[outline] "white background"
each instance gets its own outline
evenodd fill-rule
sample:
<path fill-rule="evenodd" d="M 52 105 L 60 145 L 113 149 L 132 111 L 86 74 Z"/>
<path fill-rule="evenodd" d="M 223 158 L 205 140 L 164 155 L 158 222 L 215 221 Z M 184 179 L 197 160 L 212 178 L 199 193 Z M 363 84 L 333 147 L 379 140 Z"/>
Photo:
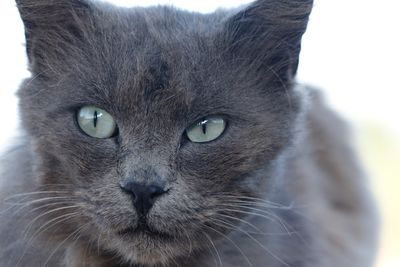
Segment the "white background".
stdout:
<path fill-rule="evenodd" d="M 329 103 L 351 121 L 356 128 L 364 122 L 373 123 L 388 131 L 400 144 L 400 87 L 398 79 L 400 70 L 400 0 L 315 0 L 315 6 L 310 22 L 308 31 L 304 38 L 298 77 L 300 81 L 322 88 L 326 93 Z M 22 78 L 29 75 L 26 69 L 26 61 L 23 44 L 23 29 L 13 0 L 0 0 L 0 7 L 0 125 L 0 152 L 9 144 L 8 138 L 14 134 L 14 130 L 17 124 L 16 113 L 16 101 L 13 95 Z M 250 1 L 241 0 L 187 1 L 180 0 L 172 1 L 155 1 L 114 0 L 117 4 L 130 6 L 137 5 L 148 5 L 156 3 L 170 3 L 186 9 L 204 12 L 209 12 L 220 6 L 236 6 Z M 388 258 L 379 261 L 379 267 L 400 266 L 399 258 Z"/>

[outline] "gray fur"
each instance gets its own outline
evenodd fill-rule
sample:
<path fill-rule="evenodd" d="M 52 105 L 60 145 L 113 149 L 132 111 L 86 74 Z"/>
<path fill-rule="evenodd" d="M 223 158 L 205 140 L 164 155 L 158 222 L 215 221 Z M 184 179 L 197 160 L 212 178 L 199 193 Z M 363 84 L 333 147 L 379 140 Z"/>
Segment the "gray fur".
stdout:
<path fill-rule="evenodd" d="M 220 11 L 205 15 L 183 11 L 170 7 L 134 8 L 118 8 L 104 3 L 81 0 L 16 0 L 25 25 L 29 66 L 32 76 L 23 82 L 19 92 L 23 136 L 20 146 L 5 155 L 1 187 L 0 262 L 1 266 L 165 266 L 293 266 L 297 267 L 344 266 L 371 266 L 374 256 L 376 219 L 363 176 L 347 144 L 347 132 L 342 122 L 324 106 L 316 91 L 295 85 L 294 78 L 297 69 L 301 38 L 305 30 L 312 5 L 312 0 L 259 0 L 240 11 Z M 170 189 L 154 205 L 147 217 L 149 232 L 131 233 L 139 221 L 129 198 L 117 185 L 128 176 L 139 182 L 149 182 L 159 178 Z M 99 106 L 113 115 L 119 126 L 119 136 L 109 139 L 96 139 L 83 134 L 77 126 L 75 118 L 78 107 L 89 104 Z M 228 121 L 228 129 L 219 139 L 205 144 L 192 143 L 184 138 L 185 127 L 208 115 L 223 115 Z M 42 192 L 17 196 L 18 192 Z"/>

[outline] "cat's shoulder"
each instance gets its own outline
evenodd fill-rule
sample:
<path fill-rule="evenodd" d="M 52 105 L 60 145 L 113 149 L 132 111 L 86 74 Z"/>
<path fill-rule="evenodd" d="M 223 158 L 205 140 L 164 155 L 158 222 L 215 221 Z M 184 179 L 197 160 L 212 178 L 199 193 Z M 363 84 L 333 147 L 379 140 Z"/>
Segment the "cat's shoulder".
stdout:
<path fill-rule="evenodd" d="M 378 217 L 374 201 L 369 190 L 368 177 L 360 164 L 357 151 L 354 146 L 354 132 L 352 128 L 338 113 L 331 110 L 325 100 L 324 94 L 320 90 L 310 87 L 303 87 L 306 97 L 306 105 L 301 127 L 302 133 L 296 144 L 296 151 L 289 175 L 295 175 L 300 178 L 298 183 L 293 183 L 295 192 L 308 203 L 308 209 L 314 219 L 315 229 L 321 236 L 321 248 L 326 251 L 327 261 L 335 262 L 341 266 L 350 266 L 349 262 L 353 262 L 352 266 L 367 266 L 374 256 L 378 225 Z M 341 255 L 342 265 L 337 261 Z"/>

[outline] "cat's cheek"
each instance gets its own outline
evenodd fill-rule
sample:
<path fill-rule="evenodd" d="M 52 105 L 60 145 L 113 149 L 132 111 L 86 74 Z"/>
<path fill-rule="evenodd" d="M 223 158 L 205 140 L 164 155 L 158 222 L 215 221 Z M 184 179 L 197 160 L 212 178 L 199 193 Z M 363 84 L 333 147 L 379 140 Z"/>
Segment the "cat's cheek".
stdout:
<path fill-rule="evenodd" d="M 188 181 L 195 180 L 197 184 L 211 185 L 215 184 L 228 183 L 245 175 L 257 169 L 262 169 L 269 160 L 268 149 L 265 149 L 265 153 L 253 154 L 252 152 L 256 150 L 256 148 L 252 149 L 245 148 L 239 147 L 227 149 L 226 152 L 221 152 L 215 155 L 205 154 L 199 154 L 183 155 L 179 160 L 178 169 L 182 176 Z"/>
<path fill-rule="evenodd" d="M 115 175 L 107 175 L 109 176 L 99 177 L 96 182 L 87 182 L 85 187 L 81 189 L 81 194 L 87 204 L 87 213 L 92 219 L 94 223 L 107 232 L 116 232 L 121 231 L 131 226 L 137 220 L 137 216 L 133 207 L 131 198 L 122 192 L 118 185 L 118 180 Z"/>

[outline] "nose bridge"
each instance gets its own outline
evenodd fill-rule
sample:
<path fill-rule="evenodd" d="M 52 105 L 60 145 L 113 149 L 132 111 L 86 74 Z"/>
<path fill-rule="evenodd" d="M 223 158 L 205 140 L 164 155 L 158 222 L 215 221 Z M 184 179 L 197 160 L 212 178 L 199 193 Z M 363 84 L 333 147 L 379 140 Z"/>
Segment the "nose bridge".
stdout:
<path fill-rule="evenodd" d="M 120 180 L 124 180 L 128 179 L 140 183 L 144 183 L 146 184 L 156 182 L 165 182 L 169 179 L 171 170 L 170 169 L 170 164 L 168 161 L 168 155 L 163 155 L 161 152 L 152 150 L 152 151 L 147 150 L 144 148 L 137 148 L 137 149 L 128 151 L 126 152 L 120 165 Z"/>
<path fill-rule="evenodd" d="M 165 184 L 166 180 L 165 174 L 161 174 L 158 170 L 157 172 L 154 167 L 148 166 L 144 166 L 142 167 L 136 168 L 132 168 L 129 173 L 127 178 L 126 176 L 125 178 L 126 180 L 135 181 L 133 182 L 144 184 Z"/>

